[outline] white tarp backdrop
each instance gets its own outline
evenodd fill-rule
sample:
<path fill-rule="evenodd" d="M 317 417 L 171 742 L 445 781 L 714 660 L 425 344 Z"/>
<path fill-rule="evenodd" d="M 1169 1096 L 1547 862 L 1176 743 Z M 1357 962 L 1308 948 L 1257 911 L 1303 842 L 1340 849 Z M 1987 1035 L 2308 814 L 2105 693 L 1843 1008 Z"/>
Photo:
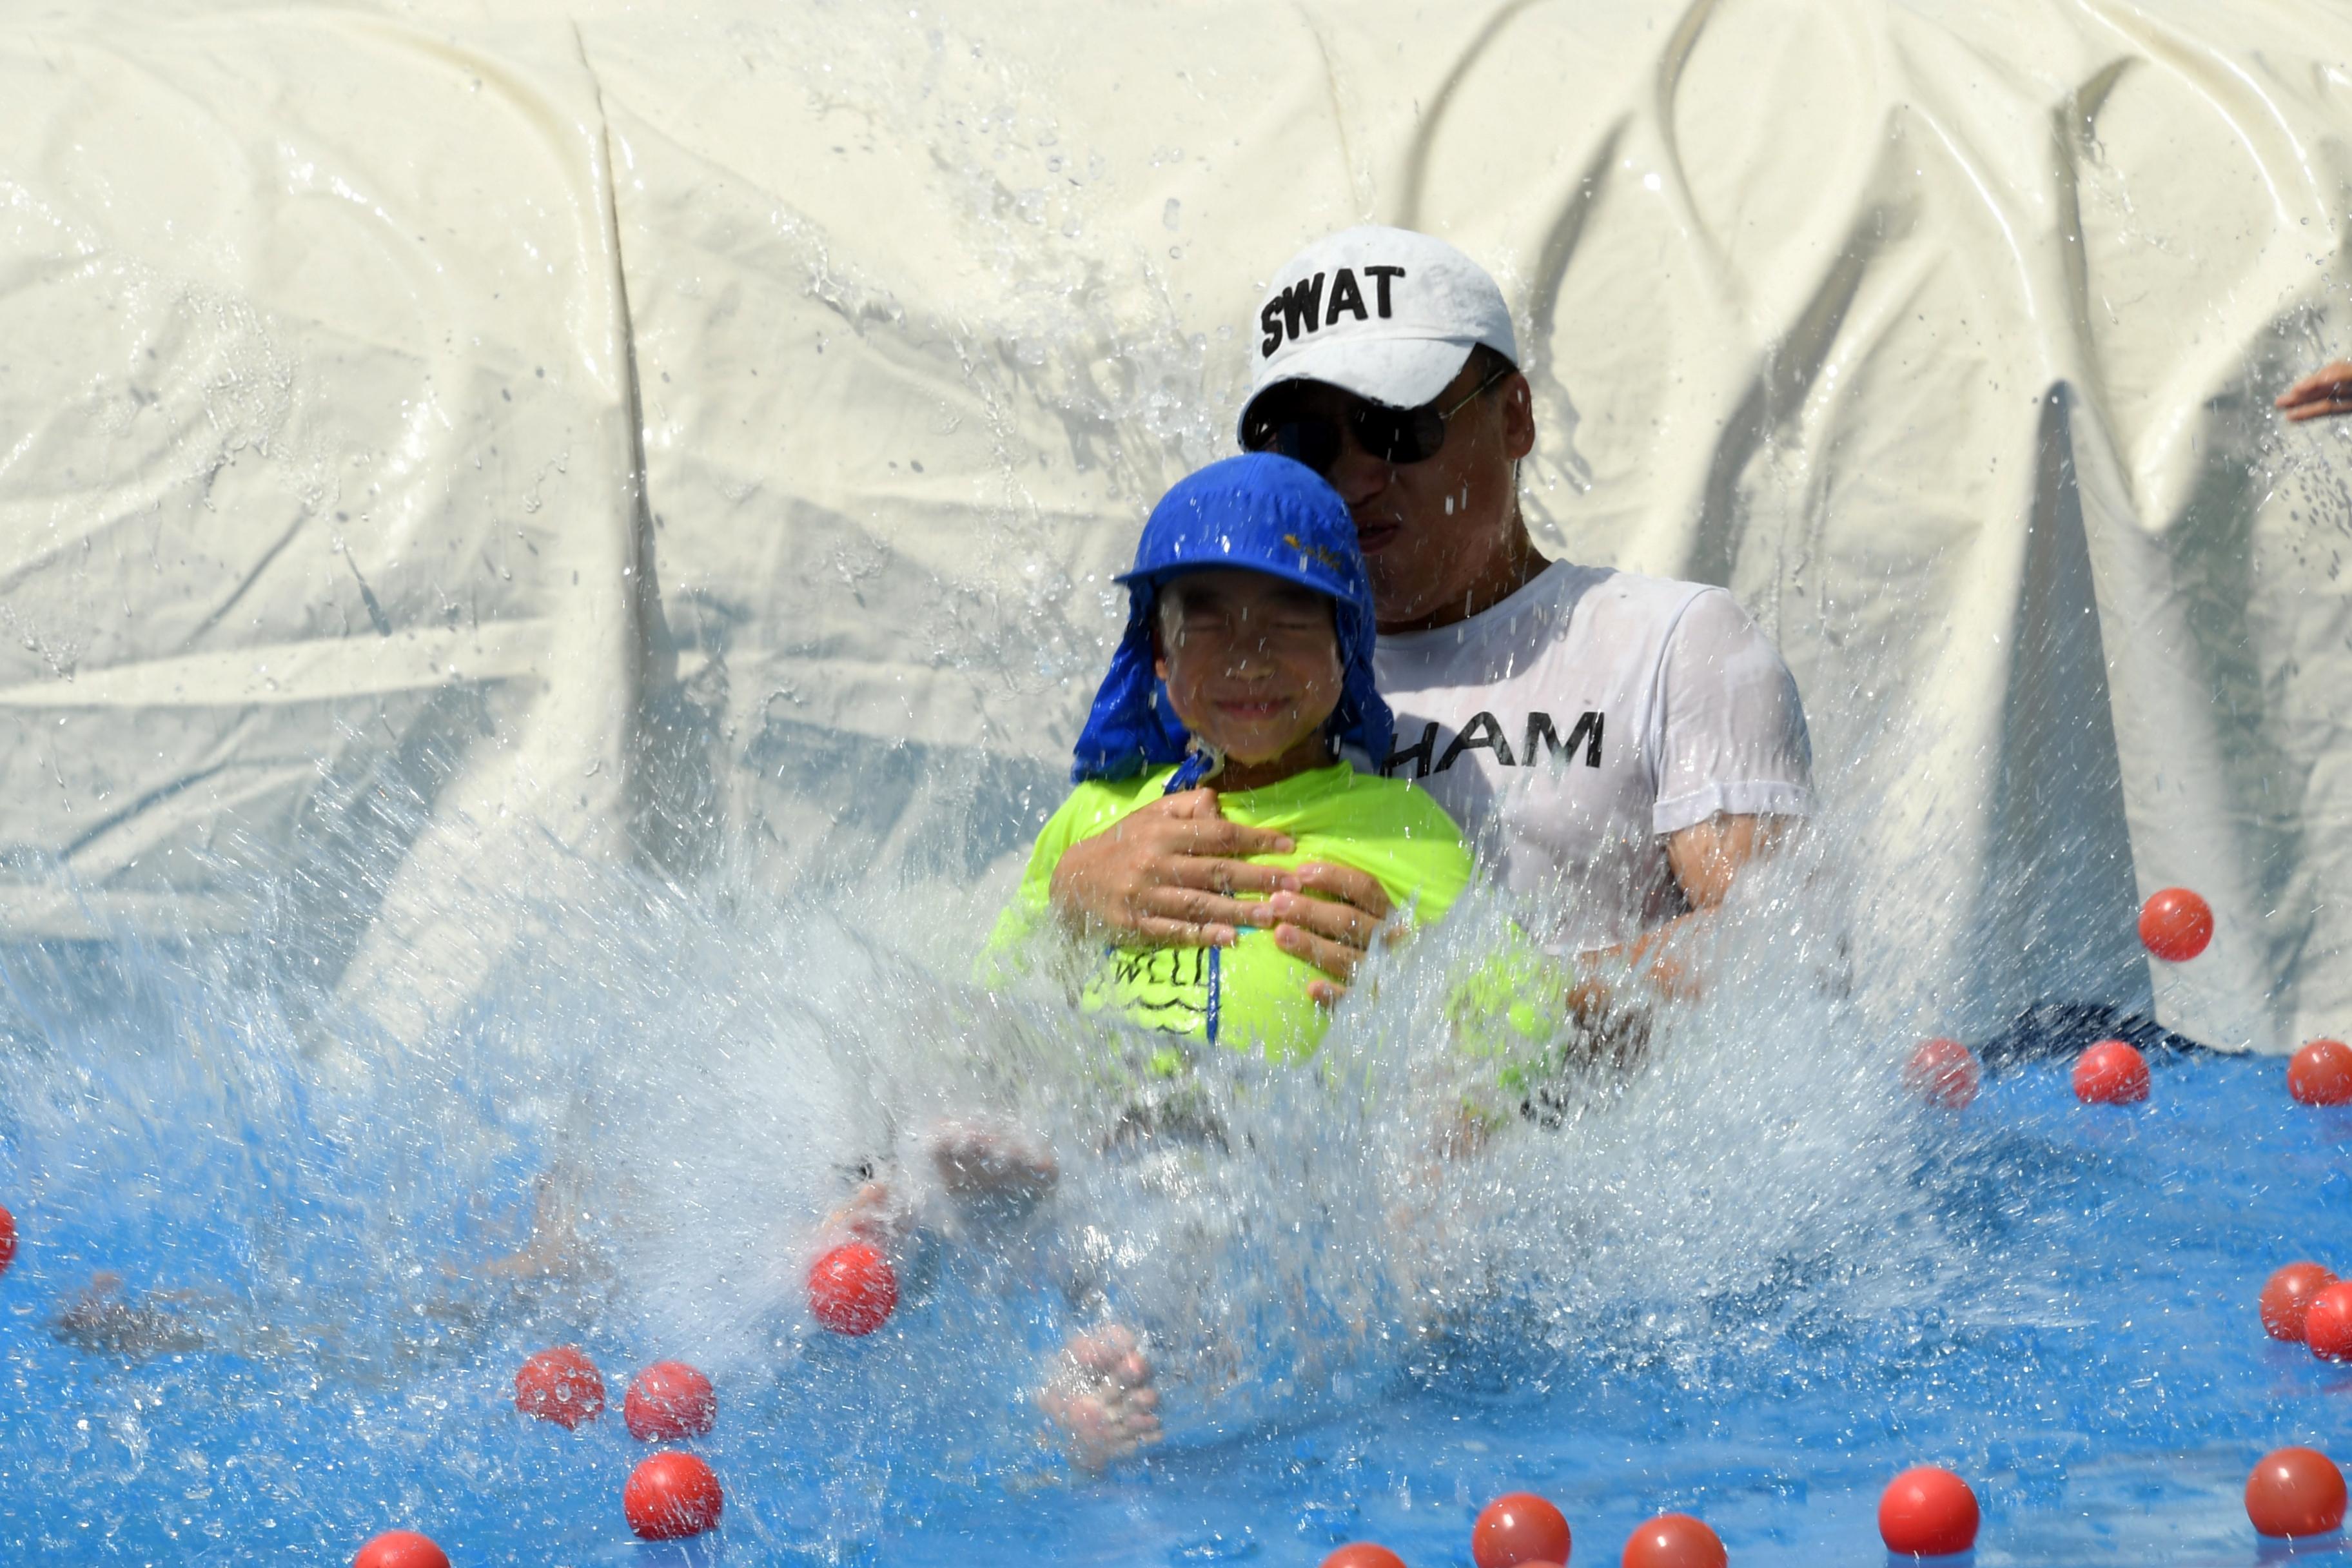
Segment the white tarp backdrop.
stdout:
<path fill-rule="evenodd" d="M 400 1028 L 425 1023 L 490 961 L 474 889 L 561 889 L 567 864 L 634 856 L 676 875 L 747 851 L 769 880 L 983 876 L 1047 808 L 1118 611 L 1105 581 L 1160 487 L 1226 448 L 1256 293 L 1299 243 L 1366 218 L 1443 233 L 1495 268 L 1517 311 L 1544 430 L 1524 490 L 1548 549 L 1729 585 L 1784 647 L 1808 700 L 1832 817 L 1872 891 L 1862 942 L 1873 973 L 1968 1028 L 2042 996 L 2122 1001 L 2213 1043 L 2275 1049 L 2352 1022 L 2352 489 L 2340 432 L 2281 426 L 2269 395 L 2347 342 L 2352 18 L 2310 0 L 1777 0 L 1066 4 L 383 4 L 249 9 L 182 3 L 16 9 L 0 39 L 0 928 L 16 940 L 239 928 L 264 866 L 310 961 Z M 2223 934 L 2200 963 L 2151 977 L 2130 934 L 2137 898 L 2176 881 L 2209 895 Z"/>

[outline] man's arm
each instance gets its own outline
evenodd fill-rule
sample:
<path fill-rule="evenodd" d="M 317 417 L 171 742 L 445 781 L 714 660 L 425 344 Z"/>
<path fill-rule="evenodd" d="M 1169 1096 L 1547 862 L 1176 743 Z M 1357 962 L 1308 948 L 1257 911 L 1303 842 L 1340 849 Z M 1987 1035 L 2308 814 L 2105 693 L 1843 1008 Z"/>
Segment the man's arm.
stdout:
<path fill-rule="evenodd" d="M 1669 836 L 1666 857 L 1673 875 L 1691 910 L 1643 934 L 1622 951 L 1633 968 L 1662 994 L 1685 997 L 1696 996 L 1698 984 L 1686 954 L 1690 942 L 1727 899 L 1735 882 L 1753 862 L 1772 852 L 1801 819 L 1781 816 L 1720 815 Z"/>
<path fill-rule="evenodd" d="M 1695 915 L 1713 910 L 1722 905 L 1735 881 L 1753 861 L 1775 849 L 1800 819 L 1784 816 L 1718 816 L 1670 836 L 1666 844 L 1669 866 Z"/>
<path fill-rule="evenodd" d="M 1647 1050 L 1653 999 L 1696 1000 L 1704 989 L 1696 948 L 1738 879 L 1756 861 L 1775 852 L 1803 819 L 1786 816 L 1721 815 L 1668 836 L 1669 868 L 1691 909 L 1623 944 L 1584 953 L 1575 968 L 1566 997 L 1567 1013 L 1578 1029 L 1570 1059 L 1590 1065 L 1609 1063 L 1623 1070 L 1637 1063 Z"/>
<path fill-rule="evenodd" d="M 1689 912 L 1643 934 L 1616 952 L 1664 995 L 1690 996 L 1697 991 L 1693 937 L 1705 928 L 1748 868 L 1774 847 L 1811 808 L 1811 748 L 1796 682 L 1779 651 L 1727 593 L 1710 589 L 1689 601 L 1668 642 L 1663 668 L 1662 748 L 1658 762 L 1659 796 L 1653 819 L 1664 835 L 1667 864 Z"/>
<path fill-rule="evenodd" d="M 1272 929 L 1276 944 L 1329 977 L 1309 986 L 1310 994 L 1327 1005 L 1337 1001 L 1391 909 L 1379 880 L 1358 869 L 1312 863 L 1290 871 L 1252 863 L 1239 857 L 1290 851 L 1294 842 L 1283 835 L 1229 823 L 1219 814 L 1213 791 L 1203 788 L 1164 797 L 1132 813 L 1106 832 L 1070 846 L 1050 879 L 1052 905 L 1066 925 L 1081 935 L 1113 931 L 1155 946 L 1229 946 L 1244 925 Z M 1259 900 L 1243 900 L 1242 892 L 1263 895 Z"/>

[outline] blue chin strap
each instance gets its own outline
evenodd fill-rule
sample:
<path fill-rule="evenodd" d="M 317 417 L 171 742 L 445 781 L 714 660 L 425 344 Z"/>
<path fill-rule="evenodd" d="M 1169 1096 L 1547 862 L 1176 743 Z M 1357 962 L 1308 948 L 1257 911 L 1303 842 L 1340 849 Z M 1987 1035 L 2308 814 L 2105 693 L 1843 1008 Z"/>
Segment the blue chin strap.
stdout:
<path fill-rule="evenodd" d="M 1191 749 L 1163 788 L 1163 795 L 1171 795 L 1197 787 L 1222 773 L 1224 761 L 1223 755 L 1195 739 Z"/>
<path fill-rule="evenodd" d="M 1163 796 L 1197 787 L 1223 772 L 1224 757 L 1195 738 L 1189 752 L 1163 787 Z M 1205 1038 L 1213 1046 L 1219 1042 L 1222 980 L 1221 949 L 1213 945 L 1207 952 L 1204 1017 Z"/>

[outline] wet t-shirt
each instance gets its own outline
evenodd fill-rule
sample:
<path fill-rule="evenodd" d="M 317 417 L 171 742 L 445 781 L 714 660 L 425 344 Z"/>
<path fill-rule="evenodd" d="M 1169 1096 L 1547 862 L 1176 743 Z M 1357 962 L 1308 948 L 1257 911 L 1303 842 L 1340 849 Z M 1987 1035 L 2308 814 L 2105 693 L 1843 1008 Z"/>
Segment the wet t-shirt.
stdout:
<path fill-rule="evenodd" d="M 1520 900 L 1530 934 L 1555 953 L 1608 945 L 1684 910 L 1665 855 L 1668 836 L 1720 814 L 1802 816 L 1811 809 L 1809 739 L 1795 683 L 1779 652 L 1724 589 L 1557 562 L 1505 602 L 1453 626 L 1381 637 L 1375 662 L 1379 689 L 1396 713 L 1396 740 L 1380 772 L 1421 785 L 1464 826 L 1499 883 Z"/>
<path fill-rule="evenodd" d="M 1220 809 L 1228 821 L 1286 834 L 1297 847 L 1292 854 L 1251 857 L 1256 862 L 1286 868 L 1318 861 L 1357 868 L 1378 879 L 1394 904 L 1425 925 L 1442 918 L 1465 889 L 1472 868 L 1472 853 L 1455 824 L 1428 794 L 1401 780 L 1381 779 L 1341 763 L 1258 789 L 1219 793 Z M 1244 928 L 1228 949 L 1151 949 L 1106 945 L 1084 980 L 1079 1004 L 1087 1011 L 1114 1010 L 1144 1027 L 1294 1061 L 1312 1054 L 1328 1028 L 1328 1015 L 1307 996 L 1307 987 L 1320 973 L 1276 946 L 1271 931 Z M 1003 954 L 1050 924 L 1051 875 L 1066 849 L 1161 796 L 1174 768 L 1165 766 L 1133 780 L 1080 784 L 1042 829 L 1016 896 L 1000 919 L 989 948 Z"/>

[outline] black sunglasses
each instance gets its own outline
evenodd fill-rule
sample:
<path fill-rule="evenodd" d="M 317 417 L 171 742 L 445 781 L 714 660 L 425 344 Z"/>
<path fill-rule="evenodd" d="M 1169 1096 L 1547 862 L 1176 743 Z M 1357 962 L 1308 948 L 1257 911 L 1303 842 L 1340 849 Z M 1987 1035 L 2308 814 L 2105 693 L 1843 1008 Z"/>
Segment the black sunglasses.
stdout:
<path fill-rule="evenodd" d="M 1402 409 L 1353 397 L 1344 415 L 1346 431 L 1365 452 L 1382 462 L 1403 466 L 1425 461 L 1442 448 L 1451 416 L 1516 372 L 1514 367 L 1505 365 L 1447 408 L 1441 409 L 1435 402 Z M 1328 414 L 1284 407 L 1289 400 L 1277 390 L 1260 401 L 1274 406 L 1251 413 L 1244 433 L 1243 447 L 1251 452 L 1273 452 L 1293 458 L 1327 477 L 1343 451 L 1344 439 L 1340 420 Z"/>

